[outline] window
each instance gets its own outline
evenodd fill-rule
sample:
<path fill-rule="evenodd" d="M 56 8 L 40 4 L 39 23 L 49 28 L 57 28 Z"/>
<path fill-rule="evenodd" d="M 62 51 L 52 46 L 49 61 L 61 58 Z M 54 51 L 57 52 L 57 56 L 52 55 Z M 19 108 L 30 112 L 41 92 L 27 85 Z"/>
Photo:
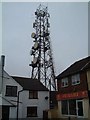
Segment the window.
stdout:
<path fill-rule="evenodd" d="M 17 86 L 6 86 L 6 96 L 10 96 L 15 97 L 17 96 Z"/>
<path fill-rule="evenodd" d="M 62 103 L 62 114 L 63 114 L 67 115 L 68 113 L 68 101 L 67 100 L 63 100 Z"/>
<path fill-rule="evenodd" d="M 72 77 L 72 85 L 75 85 L 80 84 L 80 75 L 78 74 L 74 75 Z"/>
<path fill-rule="evenodd" d="M 78 100 L 63 100 L 62 102 L 61 100 L 61 104 L 62 108 L 61 106 L 62 112 L 62 114 L 67 115 L 77 115 L 78 108 L 77 110 L 78 106 L 76 105 Z M 83 109 L 83 108 L 82 107 L 82 109 Z"/>
<path fill-rule="evenodd" d="M 69 114 L 72 115 L 76 115 L 76 100 L 69 100 Z"/>
<path fill-rule="evenodd" d="M 29 91 L 29 99 L 38 99 L 38 91 Z"/>
<path fill-rule="evenodd" d="M 27 107 L 27 117 L 37 117 L 37 107 Z"/>
<path fill-rule="evenodd" d="M 61 82 L 61 87 L 67 87 L 68 85 L 68 78 L 63 78 Z"/>

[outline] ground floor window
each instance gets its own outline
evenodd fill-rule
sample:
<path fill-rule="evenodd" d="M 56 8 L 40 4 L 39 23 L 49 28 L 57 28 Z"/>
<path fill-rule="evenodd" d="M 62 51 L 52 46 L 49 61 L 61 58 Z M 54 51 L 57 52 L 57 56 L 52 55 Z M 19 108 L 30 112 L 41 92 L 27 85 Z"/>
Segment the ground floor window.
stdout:
<path fill-rule="evenodd" d="M 37 107 L 27 107 L 27 117 L 37 117 Z"/>
<path fill-rule="evenodd" d="M 69 114 L 72 115 L 76 115 L 76 100 L 69 100 Z"/>
<path fill-rule="evenodd" d="M 60 102 L 62 103 L 61 104 L 62 114 L 68 115 L 72 115 L 83 116 L 83 101 L 81 100 L 64 100 Z"/>
<path fill-rule="evenodd" d="M 63 101 L 62 102 L 62 114 L 68 114 L 68 107 L 65 106 L 68 106 L 68 102 L 69 101 L 65 100 Z"/>

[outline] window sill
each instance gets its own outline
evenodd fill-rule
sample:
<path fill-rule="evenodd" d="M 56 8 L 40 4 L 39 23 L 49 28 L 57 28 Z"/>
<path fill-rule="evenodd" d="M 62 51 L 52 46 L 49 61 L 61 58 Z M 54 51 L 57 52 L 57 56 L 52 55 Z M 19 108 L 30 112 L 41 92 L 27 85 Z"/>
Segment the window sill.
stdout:
<path fill-rule="evenodd" d="M 32 118 L 37 117 L 39 116 L 27 116 L 27 118 L 29 118 L 34 117 Z"/>
<path fill-rule="evenodd" d="M 30 99 L 40 99 L 38 98 L 27 98 Z"/>
<path fill-rule="evenodd" d="M 18 97 L 16 96 L 15 96 L 5 95 L 7 97 Z"/>
<path fill-rule="evenodd" d="M 79 83 L 75 83 L 77 84 L 72 84 L 72 86 L 79 85 L 81 84 Z"/>
<path fill-rule="evenodd" d="M 67 88 L 68 86 L 69 85 L 65 86 L 61 86 L 61 88 Z"/>

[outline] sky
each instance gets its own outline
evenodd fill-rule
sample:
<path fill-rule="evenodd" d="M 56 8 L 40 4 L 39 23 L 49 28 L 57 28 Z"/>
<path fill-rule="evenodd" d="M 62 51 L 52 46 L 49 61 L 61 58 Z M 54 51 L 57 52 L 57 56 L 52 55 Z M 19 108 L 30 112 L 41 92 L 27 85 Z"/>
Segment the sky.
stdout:
<path fill-rule="evenodd" d="M 1 25 L 0 30 L 0 56 L 2 52 L 2 3 L 0 3 L 0 27 Z"/>
<path fill-rule="evenodd" d="M 88 56 L 88 3 L 86 2 L 49 2 L 41 4 L 48 6 L 48 10 L 50 14 L 50 35 L 52 47 L 54 64 L 55 68 L 55 74 L 57 75 L 59 74 L 68 67 L 76 61 Z M 32 26 L 33 23 L 35 19 L 35 15 L 34 13 L 40 3 L 30 2 L 26 3 L 26 2 L 17 3 L 19 2 L 10 3 L 9 2 L 5 3 L 2 3 L 2 52 L 5 56 L 5 69 L 10 75 L 23 76 L 30 77 L 31 75 L 31 68 L 29 65 L 31 62 L 32 58 L 30 55 L 30 51 L 33 45 L 33 39 L 31 38 L 31 34 L 34 30 Z"/>

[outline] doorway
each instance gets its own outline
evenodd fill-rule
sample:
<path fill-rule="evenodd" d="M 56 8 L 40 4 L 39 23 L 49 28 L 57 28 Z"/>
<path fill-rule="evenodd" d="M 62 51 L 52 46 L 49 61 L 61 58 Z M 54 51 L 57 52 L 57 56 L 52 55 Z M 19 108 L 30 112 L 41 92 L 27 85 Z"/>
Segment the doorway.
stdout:
<path fill-rule="evenodd" d="M 9 106 L 2 106 L 2 120 L 9 120 Z"/>
<path fill-rule="evenodd" d="M 82 117 L 83 115 L 83 101 L 81 100 L 77 100 L 76 103 L 77 115 L 77 117 Z"/>
<path fill-rule="evenodd" d="M 43 120 L 48 120 L 48 111 L 43 111 Z"/>

